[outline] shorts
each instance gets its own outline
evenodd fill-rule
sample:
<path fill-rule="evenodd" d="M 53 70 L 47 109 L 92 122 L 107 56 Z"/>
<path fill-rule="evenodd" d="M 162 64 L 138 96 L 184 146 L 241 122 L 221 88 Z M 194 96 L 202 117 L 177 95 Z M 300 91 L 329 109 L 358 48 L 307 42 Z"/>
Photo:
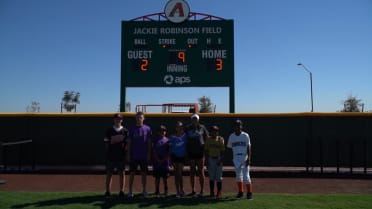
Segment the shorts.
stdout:
<path fill-rule="evenodd" d="M 204 159 L 202 158 L 198 158 L 196 159 L 191 159 L 189 160 L 190 166 L 190 175 L 192 175 L 192 176 L 196 174 L 197 175 L 202 175 L 204 172 Z"/>
<path fill-rule="evenodd" d="M 124 171 L 125 169 L 125 165 L 124 161 L 107 161 L 106 164 L 106 172 L 113 172 L 115 168 L 119 171 Z"/>
<path fill-rule="evenodd" d="M 188 155 L 189 157 L 188 156 L 189 160 L 198 160 L 203 158 L 204 156 L 204 154 L 202 153 L 198 154 L 190 154 Z"/>
<path fill-rule="evenodd" d="M 169 169 L 163 168 L 157 168 L 153 170 L 153 176 L 156 178 L 165 178 L 169 177 Z"/>
<path fill-rule="evenodd" d="M 218 158 L 209 157 L 208 160 L 208 171 L 209 179 L 214 181 L 214 180 L 218 181 L 222 181 L 223 166 L 222 163 L 218 165 L 217 162 L 218 162 Z"/>
<path fill-rule="evenodd" d="M 140 166 L 140 171 L 145 172 L 147 172 L 148 168 L 147 169 L 148 165 L 148 164 L 146 160 L 132 160 L 129 164 L 129 170 L 130 172 L 134 172 L 137 171 L 138 166 Z"/>
<path fill-rule="evenodd" d="M 171 162 L 174 163 L 183 163 L 184 164 L 186 160 L 185 161 L 185 157 L 178 157 L 174 155 L 171 155 Z"/>

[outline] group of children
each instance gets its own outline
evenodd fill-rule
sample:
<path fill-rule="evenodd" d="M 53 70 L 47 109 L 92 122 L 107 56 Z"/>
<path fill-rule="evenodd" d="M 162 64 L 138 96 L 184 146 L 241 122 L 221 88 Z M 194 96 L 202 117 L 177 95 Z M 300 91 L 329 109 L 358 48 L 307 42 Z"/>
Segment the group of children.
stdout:
<path fill-rule="evenodd" d="M 106 188 L 105 197 L 110 197 L 112 175 L 115 168 L 117 169 L 119 176 L 119 196 L 124 196 L 125 176 L 125 161 L 129 166 L 129 176 L 130 174 L 128 197 L 133 199 L 133 184 L 136 170 L 140 166 L 142 186 L 142 193 L 145 198 L 147 196 L 146 185 L 147 166 L 151 163 L 153 170 L 153 175 L 155 179 L 155 195 L 160 196 L 160 183 L 162 179 L 164 190 L 164 195 L 168 196 L 168 184 L 167 180 L 169 176 L 171 166 L 174 170 L 174 174 L 176 193 L 177 198 L 184 196 L 183 171 L 186 161 L 190 166 L 191 195 L 196 196 L 204 196 L 204 165 L 207 164 L 209 179 L 210 197 L 214 197 L 218 199 L 222 199 L 222 181 L 223 165 L 225 149 L 224 138 L 219 135 L 219 127 L 215 125 L 207 129 L 204 125 L 199 123 L 199 115 L 195 114 L 191 115 L 191 123 L 185 126 L 181 121 L 176 121 L 174 134 L 168 136 L 168 131 L 166 126 L 162 125 L 157 128 L 157 133 L 153 135 L 150 127 L 144 124 L 144 115 L 141 111 L 136 114 L 136 125 L 128 129 L 122 126 L 123 117 L 119 114 L 114 114 L 114 125 L 107 130 L 104 139 L 106 150 Z M 234 123 L 234 132 L 230 134 L 226 148 L 231 148 L 233 152 L 233 163 L 235 168 L 238 191 L 237 197 L 242 199 L 245 183 L 247 190 L 247 199 L 252 199 L 252 186 L 249 174 L 249 167 L 251 158 L 250 141 L 249 135 L 242 130 L 242 121 L 236 120 Z M 195 176 L 199 176 L 200 191 L 197 195 L 195 191 Z"/>

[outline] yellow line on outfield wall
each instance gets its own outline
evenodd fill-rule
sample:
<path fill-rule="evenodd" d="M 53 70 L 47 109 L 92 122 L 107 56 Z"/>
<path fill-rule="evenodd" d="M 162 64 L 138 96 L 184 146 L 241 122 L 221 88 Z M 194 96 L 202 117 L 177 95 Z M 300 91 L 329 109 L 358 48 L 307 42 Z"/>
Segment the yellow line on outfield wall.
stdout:
<path fill-rule="evenodd" d="M 333 113 L 306 112 L 301 113 L 199 113 L 201 118 L 206 117 L 206 118 L 215 117 L 219 118 L 222 117 L 232 118 L 261 117 L 372 117 L 372 112 L 356 113 L 339 113 L 341 112 Z M 0 117 L 111 117 L 116 113 L 114 112 L 110 113 L 0 113 Z M 165 118 L 170 117 L 189 117 L 193 114 L 189 113 L 145 113 L 145 117 L 161 117 Z M 120 112 L 125 117 L 134 117 L 136 113 L 132 112 Z"/>

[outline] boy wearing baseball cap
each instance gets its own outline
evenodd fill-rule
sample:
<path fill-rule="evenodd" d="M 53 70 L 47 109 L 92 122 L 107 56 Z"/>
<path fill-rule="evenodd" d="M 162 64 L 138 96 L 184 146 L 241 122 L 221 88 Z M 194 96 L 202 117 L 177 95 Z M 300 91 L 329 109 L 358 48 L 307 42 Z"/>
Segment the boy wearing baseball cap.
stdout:
<path fill-rule="evenodd" d="M 112 175 L 115 168 L 117 169 L 119 176 L 119 196 L 124 196 L 124 192 L 125 176 L 124 172 L 125 164 L 125 153 L 127 141 L 128 134 L 128 130 L 122 126 L 123 117 L 118 113 L 113 116 L 113 126 L 106 130 L 104 139 L 106 154 L 106 189 L 105 196 L 106 198 L 110 197 L 111 193 L 110 194 L 112 179 Z"/>

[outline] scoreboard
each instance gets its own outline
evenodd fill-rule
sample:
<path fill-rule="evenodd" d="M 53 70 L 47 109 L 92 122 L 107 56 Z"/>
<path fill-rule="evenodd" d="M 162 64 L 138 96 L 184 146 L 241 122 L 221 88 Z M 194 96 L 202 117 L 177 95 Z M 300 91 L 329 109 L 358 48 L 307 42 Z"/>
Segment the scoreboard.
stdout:
<path fill-rule="evenodd" d="M 234 76 L 234 61 L 233 20 L 189 20 L 184 22 L 175 24 L 168 21 L 122 21 L 122 50 L 121 57 L 122 63 L 121 67 L 122 83 L 125 87 L 223 87 L 229 87 L 233 86 Z"/>

